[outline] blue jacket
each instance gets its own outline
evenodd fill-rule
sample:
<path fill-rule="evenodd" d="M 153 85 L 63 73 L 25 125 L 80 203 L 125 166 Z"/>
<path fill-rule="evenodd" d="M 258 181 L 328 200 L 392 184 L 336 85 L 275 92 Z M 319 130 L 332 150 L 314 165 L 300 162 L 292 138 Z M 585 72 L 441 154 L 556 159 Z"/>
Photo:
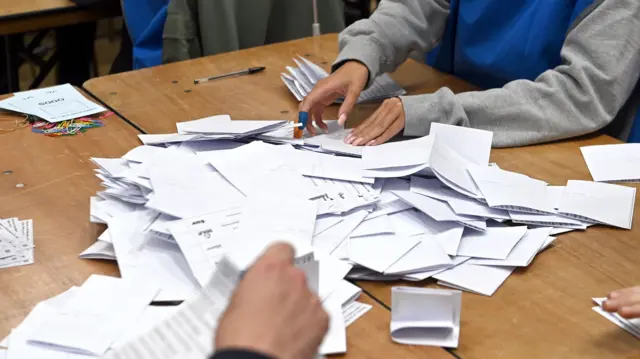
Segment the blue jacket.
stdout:
<path fill-rule="evenodd" d="M 522 79 L 534 80 L 546 70 L 554 68 L 560 64 L 560 53 L 566 34 L 574 20 L 588 7 L 592 4 L 594 0 L 451 0 L 450 14 L 445 32 L 439 46 L 427 55 L 427 63 L 441 71 L 453 74 L 482 88 L 498 88 L 513 80 Z M 640 114 L 639 112 L 630 138 L 629 142 L 640 142 Z"/>
<path fill-rule="evenodd" d="M 162 63 L 162 35 L 167 15 L 167 8 L 170 0 L 123 0 L 123 11 L 133 46 L 133 69 L 139 69 L 159 65 Z"/>

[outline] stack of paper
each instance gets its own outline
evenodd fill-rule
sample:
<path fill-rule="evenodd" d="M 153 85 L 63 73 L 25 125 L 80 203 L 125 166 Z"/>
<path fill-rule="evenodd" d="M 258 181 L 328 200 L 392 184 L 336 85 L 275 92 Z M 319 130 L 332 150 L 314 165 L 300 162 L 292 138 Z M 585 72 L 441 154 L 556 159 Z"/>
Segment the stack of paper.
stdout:
<path fill-rule="evenodd" d="M 171 134 L 148 134 L 138 135 L 143 143 L 150 145 L 196 141 L 217 140 L 231 140 L 240 139 L 286 129 L 291 129 L 298 126 L 287 121 L 234 121 L 227 115 L 218 115 L 191 121 L 176 123 L 177 133 Z"/>
<path fill-rule="evenodd" d="M 72 86 L 67 84 L 57 86 L 14 93 L 14 97 L 10 97 L 0 102 L 0 109 L 31 115 L 53 123 L 87 116 L 106 111 L 106 109 L 88 100 Z"/>
<path fill-rule="evenodd" d="M 281 79 L 298 101 L 302 101 L 319 81 L 329 76 L 325 70 L 316 64 L 299 55 L 299 59 L 293 59 L 298 68 L 286 66 L 288 73 L 281 73 Z M 403 95 L 407 92 L 402 88 L 385 73 L 374 80 L 370 87 L 363 91 L 358 99 L 358 103 L 370 102 Z"/>
<path fill-rule="evenodd" d="M 34 263 L 34 239 L 33 224 L 32 220 L 20 220 L 17 218 L 10 218 L 6 219 L 0 219 L 0 269 L 32 264 Z"/>
<path fill-rule="evenodd" d="M 640 340 L 640 318 L 630 319 L 626 319 L 622 317 L 616 313 L 611 313 L 604 310 L 602 306 L 606 298 L 592 298 L 593 302 L 597 305 L 592 308 L 595 312 L 601 315 L 609 320 L 621 328 L 625 330 Z"/>

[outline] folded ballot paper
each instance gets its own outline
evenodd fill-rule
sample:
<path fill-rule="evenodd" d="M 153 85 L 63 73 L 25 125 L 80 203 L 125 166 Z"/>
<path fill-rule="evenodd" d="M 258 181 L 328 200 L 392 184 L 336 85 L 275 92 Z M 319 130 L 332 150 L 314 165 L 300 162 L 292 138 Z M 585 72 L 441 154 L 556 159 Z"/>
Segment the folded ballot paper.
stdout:
<path fill-rule="evenodd" d="M 580 148 L 586 163 L 594 181 L 603 182 L 640 182 L 640 144 L 636 143 L 630 143 L 628 144 L 600 145 L 592 146 L 586 146 Z"/>
<path fill-rule="evenodd" d="M 299 55 L 297 59 L 292 59 L 298 67 L 286 67 L 288 73 L 281 73 L 281 79 L 298 101 L 302 101 L 319 81 L 329 76 L 328 72 L 318 65 Z M 399 86 L 389 75 L 383 74 L 375 79 L 367 89 L 361 93 L 357 103 L 372 102 L 403 95 L 407 92 Z"/>
<path fill-rule="evenodd" d="M 34 262 L 34 241 L 33 220 L 20 220 L 17 218 L 8 218 L 6 219 L 0 219 L 0 269 L 33 264 Z"/>
<path fill-rule="evenodd" d="M 392 287 L 392 302 L 390 330 L 392 339 L 400 344 L 435 346 L 456 348 L 459 342 L 462 292 L 455 290 L 444 290 L 408 287 Z"/>
<path fill-rule="evenodd" d="M 596 305 L 597 306 L 591 307 L 594 311 L 612 322 L 616 325 L 628 332 L 632 335 L 639 339 L 640 339 L 640 318 L 630 319 L 626 319 L 622 317 L 616 313 L 611 313 L 604 310 L 602 306 L 606 298 L 591 298 Z"/>

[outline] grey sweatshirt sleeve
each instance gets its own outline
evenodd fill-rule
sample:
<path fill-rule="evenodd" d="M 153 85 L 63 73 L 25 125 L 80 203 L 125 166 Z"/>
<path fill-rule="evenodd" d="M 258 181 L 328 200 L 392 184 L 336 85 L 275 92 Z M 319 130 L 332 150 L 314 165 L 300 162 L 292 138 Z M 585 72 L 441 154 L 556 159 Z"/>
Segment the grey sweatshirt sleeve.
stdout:
<path fill-rule="evenodd" d="M 427 52 L 436 46 L 443 34 L 449 12 L 449 0 L 383 0 L 370 18 L 356 22 L 340 33 L 339 42 L 341 50 L 337 59 L 334 64 L 334 68 L 348 60 L 356 60 L 364 64 L 369 69 L 370 81 L 381 74 L 387 72 L 392 72 L 404 62 L 412 51 Z"/>
<path fill-rule="evenodd" d="M 494 131 L 494 147 L 520 146 L 578 136 L 599 130 L 611 122 L 628 99 L 640 76 L 640 0 L 607 0 L 599 1 L 599 5 L 570 30 L 561 51 L 561 65 L 540 75 L 535 81 L 521 80 L 510 82 L 502 88 L 455 95 L 446 87 L 433 94 L 402 97 L 406 117 L 405 136 L 420 136 L 428 133 L 431 122 L 440 122 Z"/>
<path fill-rule="evenodd" d="M 433 94 L 402 97 L 406 116 L 405 136 L 420 136 L 428 134 L 431 122 L 439 122 L 494 131 L 494 147 L 519 146 L 562 139 L 586 134 L 601 129 L 612 121 L 628 99 L 640 76 L 640 0 L 596 0 L 597 4 L 588 15 L 581 18 L 568 33 L 561 54 L 561 65 L 540 75 L 535 81 L 517 80 L 509 83 L 502 88 L 454 95 L 448 88 L 443 88 Z M 425 26 L 417 20 L 424 17 L 415 14 L 415 8 L 410 18 L 401 12 L 394 14 L 385 14 L 389 19 L 399 23 L 395 27 L 383 29 L 371 22 L 370 33 L 385 34 L 383 38 L 402 44 L 412 43 L 416 40 L 406 40 L 417 35 Z M 388 55 L 397 53 L 396 46 L 387 45 L 388 42 L 374 40 L 373 54 L 380 57 L 381 62 L 389 59 Z M 363 40 L 380 37 L 358 31 Z M 365 55 L 365 64 L 378 58 Z M 392 66 L 381 66 L 382 70 L 392 69 Z M 344 34 L 354 37 L 352 30 Z M 415 30 L 398 30 L 407 27 Z M 388 35 L 392 30 L 395 35 Z"/>

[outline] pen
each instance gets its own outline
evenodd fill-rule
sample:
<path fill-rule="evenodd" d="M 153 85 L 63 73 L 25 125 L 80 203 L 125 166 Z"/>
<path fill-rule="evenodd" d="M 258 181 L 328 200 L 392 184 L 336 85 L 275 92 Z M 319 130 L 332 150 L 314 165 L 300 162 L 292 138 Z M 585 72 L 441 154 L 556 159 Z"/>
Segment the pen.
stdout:
<path fill-rule="evenodd" d="M 294 129 L 294 138 L 299 139 L 303 137 L 304 128 L 305 130 L 308 120 L 308 112 L 299 112 L 298 119 L 297 123 L 299 123 L 303 125 Z"/>
<path fill-rule="evenodd" d="M 229 73 L 220 75 L 213 76 L 205 78 L 197 79 L 194 80 L 194 84 L 198 84 L 208 82 L 213 80 L 231 77 L 237 76 L 248 75 L 258 73 L 264 71 L 267 67 L 253 67 L 247 69 Z"/>

